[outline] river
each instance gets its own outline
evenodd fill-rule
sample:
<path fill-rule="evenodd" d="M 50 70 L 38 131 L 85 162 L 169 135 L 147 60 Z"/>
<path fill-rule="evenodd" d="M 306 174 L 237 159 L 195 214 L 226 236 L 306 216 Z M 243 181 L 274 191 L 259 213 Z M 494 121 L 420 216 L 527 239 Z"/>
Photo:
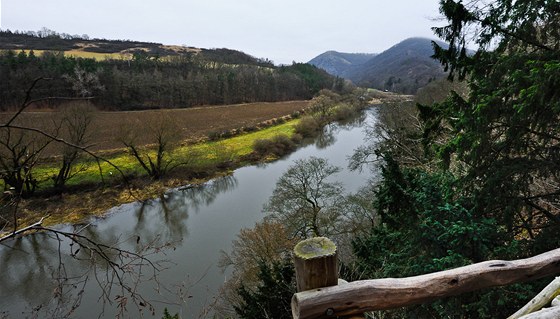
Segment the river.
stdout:
<path fill-rule="evenodd" d="M 200 186 L 179 188 L 169 191 L 158 199 L 127 204 L 111 209 L 105 217 L 93 220 L 81 233 L 108 244 L 119 243 L 121 248 L 134 250 L 141 245 L 165 245 L 158 254 L 149 257 L 153 260 L 162 261 L 159 265 L 165 268 L 158 276 L 159 286 L 151 280 L 137 287 L 139 292 L 149 300 L 156 309 L 155 318 L 162 318 L 163 308 L 168 308 L 170 313 L 179 313 L 182 318 L 203 318 L 214 301 L 214 296 L 227 279 L 228 273 L 223 273 L 217 265 L 222 251 L 229 251 L 232 242 L 241 228 L 251 228 L 264 217 L 262 207 L 272 193 L 277 180 L 295 160 L 313 156 L 327 158 L 331 163 L 344 169 L 334 177 L 343 184 L 347 192 L 355 192 L 368 181 L 369 175 L 347 170 L 348 158 L 358 146 L 364 143 L 365 133 L 363 128 L 365 123 L 372 124 L 375 120 L 375 110 L 369 109 L 361 119 L 345 124 L 331 124 L 325 128 L 325 134 L 306 146 L 280 160 L 271 163 L 240 168 L 230 176 L 214 180 Z M 70 312 L 72 318 L 114 318 L 116 313 L 116 301 L 104 306 L 100 299 L 101 292 L 98 282 L 105 283 L 107 279 L 100 265 L 93 266 L 87 261 L 78 261 L 68 256 L 68 252 L 76 247 L 70 247 L 68 240 L 61 240 L 59 253 L 59 241 L 51 235 L 35 234 L 13 240 L 0 247 L 0 318 L 43 317 L 60 317 Z M 138 317 L 136 306 L 130 302 L 127 306 L 128 312 L 124 317 Z M 58 300 L 52 296 L 60 291 L 64 294 L 63 303 L 57 307 Z M 73 231 L 84 225 L 60 226 L 60 230 Z M 79 278 L 62 282 L 55 280 L 63 271 L 64 277 Z M 153 317 L 149 311 L 144 311 L 144 317 Z M 120 293 L 114 289 L 112 299 Z M 79 280 L 88 276 L 85 284 Z M 94 277 L 95 269 L 99 277 Z"/>

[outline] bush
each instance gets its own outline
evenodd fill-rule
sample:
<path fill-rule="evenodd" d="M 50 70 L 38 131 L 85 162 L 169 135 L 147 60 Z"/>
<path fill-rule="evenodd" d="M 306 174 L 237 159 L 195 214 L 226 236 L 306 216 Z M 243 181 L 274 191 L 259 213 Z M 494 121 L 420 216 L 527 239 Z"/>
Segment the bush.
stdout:
<path fill-rule="evenodd" d="M 274 122 L 276 125 L 285 123 L 286 122 L 285 118 L 281 117 L 277 118 L 276 119 L 275 117 Z"/>
<path fill-rule="evenodd" d="M 246 132 L 254 132 L 258 130 L 257 127 L 253 126 L 247 126 L 242 129 Z"/>
<path fill-rule="evenodd" d="M 300 134 L 296 133 L 293 136 L 292 134 L 291 140 L 296 144 L 300 144 L 302 142 L 303 138 L 304 137 Z"/>
<path fill-rule="evenodd" d="M 210 141 L 214 141 L 220 139 L 221 135 L 221 133 L 216 131 L 212 131 L 208 133 L 208 138 Z"/>
<path fill-rule="evenodd" d="M 256 153 L 260 155 L 266 155 L 271 154 L 277 156 L 281 156 L 287 154 L 292 151 L 296 149 L 296 143 L 291 139 L 285 135 L 279 135 L 269 139 L 260 139 L 255 141 L 253 147 Z"/>
<path fill-rule="evenodd" d="M 287 318 L 291 318 L 290 309 L 290 302 L 293 295 L 296 291 L 295 272 L 291 259 L 279 262 L 274 262 L 271 266 L 261 263 L 258 277 L 260 282 L 256 289 L 250 289 L 242 284 L 238 289 L 238 294 L 241 300 L 241 304 L 233 307 L 240 318 L 276 318 L 280 319 Z"/>
<path fill-rule="evenodd" d="M 334 120 L 339 121 L 345 120 L 353 117 L 356 113 L 356 111 L 351 105 L 347 104 L 341 104 L 334 109 L 333 116 Z"/>
<path fill-rule="evenodd" d="M 320 131 L 321 131 L 322 127 L 321 121 L 313 117 L 308 116 L 301 119 L 301 121 L 296 125 L 295 129 L 296 133 L 301 135 L 303 137 L 313 137 L 317 136 Z"/>

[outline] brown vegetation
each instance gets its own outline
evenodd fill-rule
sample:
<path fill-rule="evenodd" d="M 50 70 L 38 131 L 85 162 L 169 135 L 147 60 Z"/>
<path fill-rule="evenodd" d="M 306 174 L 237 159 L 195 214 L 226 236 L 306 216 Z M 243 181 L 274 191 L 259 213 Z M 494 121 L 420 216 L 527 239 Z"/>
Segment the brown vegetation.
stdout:
<path fill-rule="evenodd" d="M 308 107 L 310 101 L 290 101 L 288 102 L 262 103 L 254 103 L 219 106 L 211 106 L 183 109 L 112 112 L 95 112 L 91 125 L 93 132 L 89 144 L 93 146 L 89 150 L 98 151 L 112 150 L 124 147 L 118 136 L 122 130 L 123 126 L 134 125 L 140 125 L 137 123 L 152 123 L 154 118 L 168 117 L 174 119 L 181 132 L 176 136 L 182 140 L 191 141 L 199 140 L 213 133 L 219 133 L 240 128 L 254 128 L 258 123 L 292 114 Z M 52 125 L 54 119 L 60 117 L 59 112 L 46 112 L 29 112 L 21 114 L 19 120 L 21 124 L 45 129 Z M 136 130 L 140 136 L 136 136 L 137 141 L 151 141 L 150 130 Z M 0 121 L 4 120 L 11 116 L 11 113 L 0 113 Z M 48 153 L 54 155 L 61 151 L 51 148 Z"/>

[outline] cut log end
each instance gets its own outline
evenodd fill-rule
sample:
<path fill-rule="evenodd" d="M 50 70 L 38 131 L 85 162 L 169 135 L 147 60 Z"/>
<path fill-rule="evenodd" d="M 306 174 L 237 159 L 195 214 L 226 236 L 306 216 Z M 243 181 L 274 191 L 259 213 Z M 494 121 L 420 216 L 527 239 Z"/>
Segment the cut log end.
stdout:
<path fill-rule="evenodd" d="M 330 239 L 323 237 L 317 237 L 309 239 L 300 242 L 295 246 L 294 251 L 295 257 L 306 260 L 317 258 L 321 258 L 329 256 L 332 256 L 336 254 L 336 246 Z"/>

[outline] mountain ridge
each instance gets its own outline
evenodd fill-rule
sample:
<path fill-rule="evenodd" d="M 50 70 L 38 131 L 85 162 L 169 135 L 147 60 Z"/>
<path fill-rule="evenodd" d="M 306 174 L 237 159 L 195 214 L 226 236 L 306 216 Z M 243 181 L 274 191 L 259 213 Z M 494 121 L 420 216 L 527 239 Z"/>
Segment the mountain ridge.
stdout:
<path fill-rule="evenodd" d="M 353 66 L 360 65 L 366 62 L 377 54 L 373 53 L 347 53 L 330 50 L 316 57 L 308 62 L 324 70 L 333 75 L 343 77 L 346 70 Z"/>
<path fill-rule="evenodd" d="M 329 73 L 350 80 L 355 84 L 361 86 L 409 94 L 414 94 L 419 88 L 423 87 L 432 81 L 446 76 L 443 68 L 438 61 L 432 58 L 433 52 L 432 40 L 442 47 L 448 46 L 443 42 L 426 38 L 416 37 L 412 37 L 404 40 L 394 45 L 388 49 L 380 53 L 373 56 L 366 61 L 361 63 L 338 64 L 336 73 L 332 73 L 325 69 Z M 326 64 L 324 53 L 308 62 L 318 67 Z"/>

